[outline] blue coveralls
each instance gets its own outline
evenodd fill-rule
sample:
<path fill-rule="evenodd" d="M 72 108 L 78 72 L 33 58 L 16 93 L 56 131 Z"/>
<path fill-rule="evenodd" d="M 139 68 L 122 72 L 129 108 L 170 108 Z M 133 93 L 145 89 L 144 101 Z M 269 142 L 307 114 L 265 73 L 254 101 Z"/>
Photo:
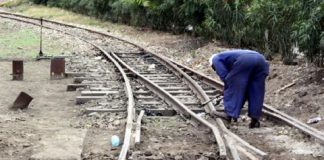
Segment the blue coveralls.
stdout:
<path fill-rule="evenodd" d="M 259 119 L 261 115 L 263 105 L 265 90 L 265 81 L 266 77 L 269 73 L 269 65 L 265 59 L 263 55 L 255 51 L 249 50 L 232 50 L 228 51 L 222 52 L 216 55 L 212 59 L 212 64 L 217 73 L 224 83 L 224 99 L 225 113 L 229 116 L 233 118 L 238 118 L 240 114 L 242 108 L 247 98 L 249 104 L 248 111 L 248 116 L 255 119 Z"/>

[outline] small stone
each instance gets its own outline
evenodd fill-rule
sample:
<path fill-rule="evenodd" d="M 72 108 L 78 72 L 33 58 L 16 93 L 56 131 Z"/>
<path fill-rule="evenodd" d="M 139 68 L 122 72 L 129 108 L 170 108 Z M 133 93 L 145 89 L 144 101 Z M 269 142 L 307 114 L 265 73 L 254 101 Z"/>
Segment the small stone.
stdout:
<path fill-rule="evenodd" d="M 182 160 L 184 158 L 180 155 L 176 155 L 174 159 L 177 160 Z"/>
<path fill-rule="evenodd" d="M 145 157 L 146 156 L 152 156 L 153 155 L 151 151 L 147 150 L 144 152 Z"/>
<path fill-rule="evenodd" d="M 109 118 L 108 122 L 113 122 L 115 119 L 111 117 L 112 118 Z"/>
<path fill-rule="evenodd" d="M 113 124 L 116 126 L 120 125 L 120 120 L 116 120 L 116 122 L 115 120 Z"/>
<path fill-rule="evenodd" d="M 163 155 L 155 155 L 157 156 L 152 156 L 148 159 L 157 160 L 164 160 L 164 159 Z"/>
<path fill-rule="evenodd" d="M 148 128 L 144 126 L 141 126 L 141 130 L 144 132 L 148 130 Z M 142 123 L 144 124 L 143 121 Z M 143 118 L 143 120 L 144 120 L 144 119 Z"/>
<path fill-rule="evenodd" d="M 205 152 L 202 154 L 206 157 L 207 157 L 211 158 L 216 156 L 214 152 Z"/>
<path fill-rule="evenodd" d="M 141 151 L 134 151 L 131 153 L 132 157 L 136 157 L 141 154 Z"/>
<path fill-rule="evenodd" d="M 97 112 L 93 112 L 89 114 L 90 117 L 94 117 L 98 119 L 99 117 L 100 119 L 100 114 Z"/>
<path fill-rule="evenodd" d="M 160 141 L 158 139 L 153 137 L 154 138 L 150 138 L 151 141 L 155 143 L 158 143 Z"/>
<path fill-rule="evenodd" d="M 155 64 L 150 65 L 148 67 L 148 71 L 154 71 L 155 69 Z"/>
<path fill-rule="evenodd" d="M 27 143 L 26 143 L 21 146 L 24 148 L 26 148 L 31 146 L 31 144 Z"/>
<path fill-rule="evenodd" d="M 202 156 L 198 159 L 196 160 L 208 160 L 210 159 L 204 156 Z"/>
<path fill-rule="evenodd" d="M 299 97 L 303 97 L 307 95 L 307 92 L 299 92 L 298 95 Z"/>

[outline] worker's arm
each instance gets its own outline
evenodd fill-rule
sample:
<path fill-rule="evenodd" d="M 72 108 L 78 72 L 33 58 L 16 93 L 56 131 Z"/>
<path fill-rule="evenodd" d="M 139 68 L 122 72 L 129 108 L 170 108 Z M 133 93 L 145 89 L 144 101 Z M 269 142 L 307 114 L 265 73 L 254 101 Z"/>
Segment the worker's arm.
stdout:
<path fill-rule="evenodd" d="M 218 56 L 213 59 L 213 64 L 215 68 L 215 70 L 218 75 L 221 79 L 223 81 L 225 81 L 225 78 L 229 72 L 227 68 L 223 59 Z"/>

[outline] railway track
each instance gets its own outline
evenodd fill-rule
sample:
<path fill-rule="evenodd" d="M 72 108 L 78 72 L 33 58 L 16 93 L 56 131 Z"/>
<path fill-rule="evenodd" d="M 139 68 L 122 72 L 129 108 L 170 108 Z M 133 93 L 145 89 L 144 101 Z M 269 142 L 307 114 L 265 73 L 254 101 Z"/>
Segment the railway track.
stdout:
<path fill-rule="evenodd" d="M 222 87 L 222 83 L 209 78 L 193 70 L 175 62 L 170 59 L 158 55 L 137 45 L 107 34 L 84 28 L 52 21 L 44 20 L 44 27 L 50 29 L 55 30 L 73 36 L 93 45 L 98 50 L 103 54 L 101 55 L 114 65 L 121 76 L 125 86 L 125 90 L 122 94 L 126 94 L 128 104 L 126 108 L 107 108 L 101 109 L 91 108 L 87 111 L 118 112 L 127 112 L 127 119 L 123 146 L 119 155 L 119 159 L 126 159 L 128 149 L 132 147 L 133 156 L 146 154 L 141 153 L 141 144 L 132 146 L 132 135 L 138 136 L 138 132 L 141 120 L 136 118 L 136 110 L 140 113 L 144 110 L 151 113 L 155 116 L 144 116 L 148 123 L 144 123 L 144 127 L 153 127 L 156 115 L 163 116 L 172 116 L 176 112 L 187 120 L 190 119 L 192 123 L 199 127 L 203 126 L 209 130 L 218 147 L 212 145 L 213 151 L 207 151 L 218 153 L 218 158 L 241 159 L 264 159 L 269 158 L 268 154 L 253 146 L 253 144 L 267 151 L 267 148 L 262 148 L 262 144 L 257 144 L 252 141 L 252 146 L 237 135 L 250 139 L 254 137 L 247 132 L 233 129 L 228 130 L 222 120 L 212 117 L 216 110 L 213 103 L 208 103 L 204 109 L 199 108 L 200 104 L 219 94 Z M 312 137 L 320 143 L 324 142 L 323 133 L 268 105 L 264 105 L 264 112 L 265 115 L 285 123 L 278 124 L 274 123 L 268 124 L 271 129 L 261 136 L 260 141 L 279 127 L 287 124 Z M 82 90 L 80 99 L 90 95 L 92 100 L 96 94 L 101 99 L 109 92 L 114 91 L 101 86 L 101 88 L 93 87 L 83 91 Z M 35 25 L 39 25 L 39 19 L 2 12 L 0 12 L 0 17 L 26 22 Z M 166 125 L 175 121 L 181 126 L 185 128 L 191 128 L 174 117 L 168 120 L 163 119 L 161 123 Z M 145 130 L 144 137 L 147 141 L 143 142 L 146 146 L 152 141 L 164 142 L 157 139 L 145 137 Z M 199 116 L 194 112 L 207 113 L 205 116 Z M 88 79 L 92 76 L 88 76 L 76 79 Z M 133 93 L 131 88 L 140 88 Z M 203 145 L 199 142 L 191 144 L 194 146 L 198 144 Z M 137 85 L 131 85 L 135 80 Z M 175 140 L 172 136 L 169 140 Z M 96 81 L 103 81 L 100 78 Z M 113 48 L 110 46 L 118 46 Z"/>

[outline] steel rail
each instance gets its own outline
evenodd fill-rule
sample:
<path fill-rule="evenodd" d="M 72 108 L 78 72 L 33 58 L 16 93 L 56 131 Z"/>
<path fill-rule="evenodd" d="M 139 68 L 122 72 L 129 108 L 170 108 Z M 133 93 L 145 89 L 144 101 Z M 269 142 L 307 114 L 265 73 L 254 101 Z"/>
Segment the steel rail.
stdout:
<path fill-rule="evenodd" d="M 76 28 L 88 31 L 92 33 L 96 33 L 103 36 L 111 37 L 135 46 L 143 50 L 144 51 L 149 53 L 153 55 L 164 62 L 168 64 L 169 68 L 171 67 L 174 73 L 178 76 L 182 77 L 184 76 L 186 81 L 189 85 L 192 90 L 198 95 L 198 98 L 204 101 L 208 101 L 210 99 L 209 98 L 199 85 L 192 80 L 190 76 L 185 73 L 180 69 L 168 61 L 166 61 L 163 57 L 153 53 L 153 52 L 147 50 L 143 47 L 136 44 L 120 38 L 118 37 L 112 36 L 105 33 L 100 32 L 91 30 L 86 28 L 58 22 L 47 20 L 43 20 L 46 22 L 67 26 L 74 28 Z M 220 155 L 226 155 L 226 148 L 224 142 L 223 137 L 217 127 L 211 130 L 213 130 L 213 132 L 219 134 L 218 136 L 214 136 L 218 139 L 218 144 L 222 144 L 223 147 L 219 147 L 220 151 Z M 211 113 L 217 112 L 212 104 L 213 103 L 209 103 L 207 108 L 204 108 L 209 112 L 213 112 Z M 226 146 L 229 148 L 232 154 L 237 153 L 235 149 L 228 144 Z M 24 18 L 30 18 L 30 17 L 17 14 L 7 13 L 5 14 L 13 15 Z M 222 122 L 219 118 L 217 122 L 218 127 L 225 124 Z M 232 155 L 232 157 L 236 157 L 239 155 Z M 39 19 L 34 18 L 30 19 L 37 20 Z M 177 72 L 182 74 L 178 75 Z"/>
<path fill-rule="evenodd" d="M 128 99 L 127 112 L 127 119 L 126 123 L 125 134 L 122 148 L 118 159 L 121 160 L 125 160 L 127 155 L 127 153 L 130 147 L 131 138 L 133 125 L 133 119 L 135 114 L 135 110 L 134 106 L 135 106 L 134 98 L 131 86 L 130 81 L 123 69 L 116 60 L 109 55 L 106 51 L 99 46 L 89 41 L 64 31 L 46 26 L 42 26 L 48 29 L 57 31 L 81 40 L 91 45 L 95 48 L 99 50 L 103 55 L 105 57 L 111 61 L 116 67 L 121 74 L 125 83 L 125 87 L 126 95 Z M 38 26 L 40 26 L 41 25 L 36 23 L 17 19 L 12 17 L 8 17 L 0 15 L 0 17 L 14 20 Z M 29 17 L 25 17 L 23 18 L 27 18 Z"/>
<path fill-rule="evenodd" d="M 292 126 L 298 129 L 302 132 L 320 141 L 320 143 L 324 144 L 324 133 L 315 128 L 312 127 L 306 124 L 287 114 L 279 110 L 272 106 L 267 104 L 263 104 L 264 110 L 263 108 L 263 113 L 267 115 L 278 119 L 286 123 L 287 124 Z M 219 81 L 213 79 L 188 67 L 184 65 L 178 63 L 173 60 L 167 58 L 167 59 L 183 69 L 191 72 L 197 76 L 200 80 L 209 85 L 215 88 L 223 88 L 223 83 Z"/>
<path fill-rule="evenodd" d="M 45 19 L 42 20 L 45 22 L 54 23 L 54 24 L 67 26 L 69 27 L 76 28 L 88 31 L 89 32 L 98 34 L 104 36 L 106 36 L 117 39 L 124 42 L 131 44 L 134 46 L 139 48 L 153 55 L 162 61 L 159 62 L 164 63 L 169 67 L 169 69 L 173 70 L 176 75 L 181 78 L 182 77 L 184 76 L 185 78 L 184 79 L 190 87 L 198 96 L 203 102 L 204 100 L 204 102 L 209 100 L 209 97 L 205 94 L 203 94 L 203 91 L 201 87 L 192 80 L 189 80 L 192 78 L 189 76 L 180 69 L 168 61 L 163 58 L 162 56 L 158 55 L 153 52 L 148 50 L 143 47 L 136 44 L 128 41 L 121 38 L 117 37 L 104 33 L 92 30 L 84 27 L 76 26 L 69 24 L 63 23 Z M 13 15 L 24 18 L 27 18 L 35 20 L 39 20 L 39 19 L 22 15 L 18 14 L 11 13 L 5 12 L 0 11 L 0 14 L 4 14 Z M 214 107 L 211 102 L 206 105 L 207 107 L 208 105 L 207 112 L 212 113 L 216 112 L 215 108 Z M 180 73 L 180 75 L 178 74 L 176 73 Z"/>
<path fill-rule="evenodd" d="M 106 36 L 117 39 L 122 41 L 133 45 L 153 55 L 160 60 L 161 63 L 165 63 L 167 67 L 173 71 L 176 75 L 184 80 L 194 92 L 195 93 L 197 94 L 199 99 L 204 102 L 209 100 L 209 98 L 203 90 L 190 76 L 185 73 L 175 65 L 168 61 L 163 58 L 163 57 L 145 49 L 137 44 L 131 43 L 129 41 L 116 37 L 103 33 L 95 31 L 82 27 L 62 23 L 44 19 L 43 21 L 46 22 L 55 23 L 53 24 L 63 25 L 71 27 L 85 30 L 92 33 L 96 33 L 103 36 Z M 226 146 L 230 146 L 229 145 L 225 145 L 224 140 L 222 134 L 219 129 L 219 125 L 218 127 L 212 127 L 208 126 L 212 129 L 217 141 L 219 148 L 220 156 L 226 156 Z M 210 103 L 212 102 L 208 103 L 206 109 L 207 113 L 211 113 L 212 114 L 216 112 L 216 110 L 212 103 Z M 5 13 L 6 14 L 15 15 L 24 18 L 29 18 L 30 17 L 17 14 Z M 220 123 L 224 123 L 222 121 L 218 121 L 216 124 L 221 125 Z M 229 147 L 231 151 L 232 149 L 233 151 L 233 147 Z M 197 120 L 199 121 L 203 123 L 202 120 Z M 31 18 L 32 19 L 37 20 L 36 18 Z M 230 153 L 236 153 L 234 151 Z M 4 13 L 5 12 L 0 12 L 0 13 Z M 195 114 L 196 118 L 198 117 Z M 232 157 L 236 157 L 235 155 Z"/>
<path fill-rule="evenodd" d="M 132 45 L 141 49 L 146 52 L 150 53 L 155 56 L 159 58 L 161 56 L 157 55 L 141 46 L 123 39 L 118 37 L 113 36 L 106 33 L 101 32 L 92 30 L 87 28 L 76 26 L 59 22 L 57 22 L 49 20 L 43 20 L 46 22 L 52 23 L 60 25 L 68 26 L 74 28 L 76 28 L 88 31 L 92 33 L 95 33 L 100 35 L 109 37 L 114 38 Z M 222 88 L 223 86 L 222 82 L 217 81 L 208 77 L 193 70 L 185 66 L 179 64 L 168 58 L 164 57 L 163 57 L 159 59 L 164 59 L 164 61 L 169 61 L 175 64 L 176 65 L 180 67 L 178 68 L 184 69 L 190 71 L 196 75 L 201 80 L 206 84 L 207 84 L 216 88 Z M 228 130 L 229 131 L 223 131 L 230 134 L 231 132 L 232 138 L 234 134 L 235 139 L 240 142 L 244 144 L 243 145 L 256 153 L 262 157 L 266 157 L 268 155 L 267 154 L 250 145 L 245 141 L 240 138 L 233 133 Z M 7 13 L 6 14 L 19 16 L 25 18 L 31 18 L 29 17 L 17 14 Z M 33 18 L 34 20 L 38 20 L 37 18 Z M 0 12 L 0 14 L 2 13 L 4 12 Z"/>
<path fill-rule="evenodd" d="M 108 34 L 100 31 L 96 31 L 88 28 L 74 25 L 62 22 L 55 21 L 46 19 L 43 19 L 43 22 L 53 23 L 54 24 L 63 26 L 67 26 L 73 28 L 79 29 L 90 32 L 90 33 L 94 33 L 99 35 L 108 37 L 113 38 L 132 45 L 139 48 L 140 49 L 144 50 L 144 48 L 134 43 L 128 41 L 122 38 L 111 35 Z M 39 21 L 40 20 L 39 18 L 29 17 L 24 15 L 13 13 L 8 12 L 0 11 L 0 14 L 4 14 L 13 16 L 17 16 L 18 17 L 30 19 Z"/>
<path fill-rule="evenodd" d="M 168 104 L 174 108 L 179 114 L 184 114 L 185 116 L 189 116 L 212 130 L 213 134 L 215 137 L 219 148 L 220 156 L 221 158 L 225 158 L 227 157 L 226 150 L 226 146 L 220 132 L 218 128 L 206 120 L 200 117 L 192 111 L 177 99 L 165 90 L 150 80 L 146 78 L 124 62 L 115 54 L 111 53 L 114 58 L 123 66 L 129 70 L 132 74 L 136 76 L 136 78 L 140 80 L 146 87 L 156 94 L 161 98 Z"/>
<path fill-rule="evenodd" d="M 265 104 L 264 105 L 268 111 L 269 110 L 271 112 L 272 112 L 276 114 L 281 113 L 279 115 L 284 117 L 290 120 L 291 121 L 295 122 L 299 125 L 300 125 L 305 128 L 323 136 L 324 136 L 324 133 L 314 128 L 309 126 L 310 125 L 306 125 L 306 124 L 299 121 L 295 118 L 290 116 L 283 112 L 279 113 L 281 112 L 280 111 L 269 105 Z M 323 141 L 324 143 L 324 140 L 322 137 Z"/>
<path fill-rule="evenodd" d="M 154 55 L 156 58 L 160 59 L 160 62 L 163 63 L 171 69 L 178 77 L 183 79 L 189 86 L 191 89 L 198 97 L 202 102 L 210 101 L 210 99 L 204 91 L 201 86 L 197 84 L 195 80 L 194 80 L 186 73 L 174 64 L 161 56 L 153 53 L 150 54 Z M 230 152 L 232 159 L 238 160 L 240 156 L 239 155 L 234 145 L 232 145 L 232 142 L 230 138 L 223 135 L 225 132 L 229 132 L 229 131 L 226 127 L 222 127 L 220 126 L 225 126 L 223 121 L 219 118 L 216 118 L 216 124 L 218 125 L 218 129 L 222 136 L 226 146 L 230 151 Z M 211 114 L 212 115 L 217 111 L 212 103 L 213 102 L 209 102 L 205 108 L 206 112 Z M 260 151 L 256 153 L 260 153 L 261 157 L 263 158 L 267 156 L 264 152 Z M 226 147 L 221 150 L 226 151 Z M 226 154 L 225 152 L 224 155 Z"/>
<path fill-rule="evenodd" d="M 136 44 L 120 38 L 104 33 L 96 31 L 86 28 L 72 25 L 64 23 L 43 19 L 44 22 L 55 23 L 53 24 L 63 25 L 88 31 L 89 32 L 99 34 L 99 35 L 111 37 L 130 44 L 143 50 L 144 51 L 153 55 L 160 60 L 160 63 L 164 63 L 171 70 L 180 78 L 184 79 L 185 81 L 193 91 L 197 94 L 199 99 L 204 102 L 209 101 L 209 97 L 204 93 L 202 88 L 193 80 L 192 81 L 191 77 L 184 72 L 175 65 L 170 62 L 163 57 L 154 53 L 154 52 L 148 50 L 143 47 Z M 211 102 L 210 102 L 206 105 L 207 107 L 205 108 L 207 112 L 212 114 L 216 112 L 216 110 L 214 106 L 213 106 Z M 3 12 L 0 11 L 0 14 L 4 14 L 13 15 L 24 18 L 30 18 L 28 19 L 39 20 L 36 18 L 30 17 L 18 14 Z"/>
<path fill-rule="evenodd" d="M 228 137 L 226 136 L 227 139 L 232 139 L 238 142 L 240 142 L 238 143 L 244 147 L 243 149 L 241 146 L 241 150 L 238 151 L 240 151 L 245 155 L 248 157 L 254 157 L 249 159 L 268 159 L 269 157 L 269 155 L 261 150 L 251 145 L 247 142 L 242 139 L 237 135 L 232 132 L 228 129 L 227 129 L 225 125 L 220 123 L 221 124 L 220 126 L 223 130 L 224 134 L 229 136 L 231 137 Z M 261 158 L 256 158 L 254 155 L 256 155 Z M 221 121 L 218 119 L 216 119 L 216 121 Z M 237 145 L 236 148 L 237 149 L 239 149 Z M 255 153 L 254 154 L 253 156 L 251 153 Z M 249 152 L 245 151 L 248 150 Z"/>
<path fill-rule="evenodd" d="M 223 136 L 225 139 L 226 145 L 230 151 L 231 154 L 233 159 L 238 159 L 239 155 L 237 154 L 236 147 L 231 145 L 233 143 L 232 142 L 229 136 L 242 144 L 246 147 L 252 152 L 263 159 L 267 159 L 268 158 L 268 154 L 249 144 L 230 131 L 226 128 L 223 122 L 220 118 L 216 118 L 216 123 L 224 135 Z M 176 70 L 177 72 L 181 74 L 181 77 L 184 77 L 187 82 L 191 87 L 194 92 L 199 95 L 200 99 L 203 101 L 207 101 L 211 100 L 209 98 L 201 87 L 186 73 L 178 67 L 174 66 L 177 64 L 171 65 L 172 61 L 168 60 L 162 56 L 154 54 L 152 55 L 154 55 L 160 59 L 163 60 Z M 211 102 L 207 104 L 209 105 L 209 107 L 204 109 L 208 109 L 213 108 L 211 114 L 215 112 L 216 112 L 215 108 Z M 243 152 L 244 155 L 247 152 Z"/>
<path fill-rule="evenodd" d="M 219 147 L 220 156 L 222 157 L 226 157 L 227 156 L 226 151 L 226 146 L 230 146 L 229 145 L 225 145 L 223 138 L 219 129 L 198 116 L 193 112 L 182 104 L 182 108 L 186 108 L 186 113 L 187 111 L 189 115 L 193 117 L 198 121 L 204 124 L 212 130 L 216 139 L 217 143 Z M 186 82 L 190 84 L 189 86 L 197 93 L 198 93 L 200 98 L 209 99 L 206 94 L 201 91 L 203 91 L 193 80 L 189 80 L 187 79 L 192 79 L 187 75 L 182 73 L 186 78 L 185 77 Z M 179 72 L 181 73 L 182 71 L 170 62 L 164 60 L 161 56 L 154 54 L 150 52 L 150 54 L 154 55 L 155 56 L 164 62 L 168 63 L 169 69 L 171 65 L 171 67 L 174 72 L 175 73 Z M 86 30 L 92 33 L 97 33 L 97 31 L 93 31 L 82 27 L 79 27 L 71 25 L 65 25 L 71 27 L 82 29 Z M 62 25 L 66 24 L 53 21 L 43 20 L 43 21 L 57 24 Z M 215 108 L 213 107 L 211 103 L 209 103 L 209 111 L 213 111 L 213 109 L 215 113 Z M 16 15 L 23 18 L 29 18 L 28 16 L 24 16 L 15 14 L 6 13 L 6 14 L 11 15 Z M 114 38 L 116 37 L 114 37 L 103 33 L 99 35 L 108 36 Z M 116 38 L 117 39 L 127 43 L 129 43 L 128 41 L 122 39 Z M 130 43 L 136 47 L 141 48 L 143 48 L 135 44 Z M 27 22 L 31 24 L 38 25 L 38 26 L 40 25 L 32 22 Z M 120 155 L 125 155 L 123 151 L 123 149 Z M 51 27 L 43 27 L 45 28 L 52 29 Z M 30 19 L 37 20 L 36 18 L 32 18 Z M 23 21 L 19 19 L 18 19 L 14 19 L 16 20 Z M 199 93 L 196 91 L 200 89 Z M 177 102 L 181 104 L 180 100 Z M 57 30 L 63 32 L 65 31 Z M 74 36 L 75 35 L 69 34 L 70 35 Z M 237 153 L 235 152 L 230 152 L 233 153 Z M 127 139 L 128 137 L 125 136 Z M 98 46 L 97 46 L 97 47 L 101 48 Z M 177 74 L 176 74 L 176 75 L 180 76 Z M 169 96 L 173 97 L 170 95 L 169 95 Z M 128 147 L 129 149 L 129 144 Z"/>
<path fill-rule="evenodd" d="M 202 102 L 205 102 L 210 100 L 209 98 L 202 88 L 187 74 L 174 64 L 163 57 L 152 52 L 146 52 L 152 55 L 156 58 L 157 58 L 159 62 L 163 64 L 167 67 L 177 76 L 181 79 L 185 81 L 184 82 L 188 84 L 190 89 L 195 93 Z M 215 107 L 213 106 L 212 102 L 209 102 L 206 106 L 206 112 L 210 114 L 214 114 L 216 111 Z M 146 51 L 148 51 L 147 49 Z"/>
<path fill-rule="evenodd" d="M 201 87 L 201 86 L 196 83 L 190 76 L 175 65 L 161 56 L 153 53 L 154 52 L 150 52 L 152 55 L 159 59 L 158 61 L 166 66 L 176 75 L 189 85 L 189 87 L 198 97 L 202 102 L 210 101 L 210 99 Z M 220 155 L 227 155 L 226 150 L 226 146 L 230 151 L 230 155 L 231 153 L 232 158 L 237 160 L 239 159 L 239 155 L 236 150 L 235 145 L 234 147 L 231 143 L 230 144 L 231 140 L 227 138 L 227 140 L 225 141 L 226 137 L 222 134 L 225 132 L 220 126 L 225 124 L 223 122 L 220 118 L 215 118 L 217 119 L 216 123 L 218 126 L 216 129 L 218 129 L 218 131 L 221 135 L 223 139 L 222 141 L 226 142 L 227 143 L 224 143 L 224 146 L 219 146 L 224 148 L 220 148 Z M 206 112 L 212 115 L 216 112 L 216 110 L 211 101 L 206 106 L 205 108 Z"/>
<path fill-rule="evenodd" d="M 297 128 L 306 134 L 307 134 L 317 139 L 322 143 L 324 143 L 324 137 L 323 133 L 316 129 L 307 125 L 304 123 L 276 109 L 272 106 L 265 104 L 264 105 L 264 109 L 265 111 L 263 113 L 269 116 L 271 116 L 279 119 L 290 125 L 291 125 Z M 213 79 L 186 66 L 178 63 L 173 60 L 169 59 L 171 58 L 165 58 L 169 61 L 173 63 L 183 69 L 189 71 L 194 74 L 203 82 L 208 85 L 212 86 L 216 88 L 221 89 L 223 88 L 223 83 L 214 79 Z M 69 24 L 67 24 L 50 20 L 46 20 L 44 19 L 45 22 L 53 23 L 55 24 L 68 26 L 74 28 L 82 29 L 90 32 L 109 37 L 114 38 L 132 45 L 141 49 L 144 51 L 148 51 L 148 50 L 141 46 L 129 41 L 122 38 L 110 35 L 106 33 L 101 32 L 92 30 L 84 27 L 76 26 Z M 0 11 L 0 14 L 6 14 L 13 15 L 25 18 L 32 18 L 30 17 L 22 15 L 6 12 Z M 281 116 L 273 116 L 274 114 L 279 115 Z M 33 18 L 31 19 L 38 20 L 37 18 Z"/>

